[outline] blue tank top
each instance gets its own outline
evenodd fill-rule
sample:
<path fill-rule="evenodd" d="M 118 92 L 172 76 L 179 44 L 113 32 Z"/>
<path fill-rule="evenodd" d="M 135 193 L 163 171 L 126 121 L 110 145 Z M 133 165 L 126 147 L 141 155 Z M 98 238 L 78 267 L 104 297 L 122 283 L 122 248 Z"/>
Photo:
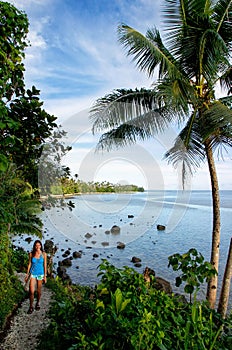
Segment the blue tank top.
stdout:
<path fill-rule="evenodd" d="M 44 258 L 42 253 L 39 258 L 32 257 L 31 262 L 31 266 L 30 273 L 34 275 L 44 275 Z"/>

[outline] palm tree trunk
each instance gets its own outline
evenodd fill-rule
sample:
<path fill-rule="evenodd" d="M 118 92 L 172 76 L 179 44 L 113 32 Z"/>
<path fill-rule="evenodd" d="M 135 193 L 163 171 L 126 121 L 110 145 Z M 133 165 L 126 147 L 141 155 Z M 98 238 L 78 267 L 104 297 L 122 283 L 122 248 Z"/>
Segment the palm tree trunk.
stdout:
<path fill-rule="evenodd" d="M 220 298 L 218 306 L 218 311 L 221 315 L 224 319 L 225 318 L 227 311 L 228 302 L 229 298 L 230 288 L 230 282 L 232 274 L 232 238 L 231 238 L 229 250 L 228 255 L 227 262 L 224 275 L 222 287 L 221 291 Z"/>
<path fill-rule="evenodd" d="M 209 140 L 205 141 L 205 146 L 208 164 L 211 182 L 212 199 L 213 209 L 213 225 L 212 238 L 211 257 L 210 261 L 218 273 L 219 260 L 220 238 L 220 201 L 219 186 L 218 182 L 217 175 L 213 153 Z M 213 276 L 208 283 L 207 292 L 207 300 L 208 298 L 210 308 L 215 308 L 218 284 L 218 275 Z"/>

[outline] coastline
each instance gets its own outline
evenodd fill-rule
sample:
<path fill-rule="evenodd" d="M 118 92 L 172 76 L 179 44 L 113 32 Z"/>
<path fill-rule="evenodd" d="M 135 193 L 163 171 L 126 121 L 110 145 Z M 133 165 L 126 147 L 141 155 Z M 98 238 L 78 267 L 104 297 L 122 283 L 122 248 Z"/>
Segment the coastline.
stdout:
<path fill-rule="evenodd" d="M 173 219 L 177 220 L 177 215 L 181 214 L 181 207 L 175 204 L 175 193 L 170 191 L 167 195 L 168 202 L 173 201 L 173 205 L 163 202 L 163 204 L 157 202 L 157 192 L 147 202 L 146 193 L 142 194 L 116 196 L 112 193 L 100 198 L 92 195 L 75 197 L 78 202 L 74 211 L 55 208 L 43 212 L 44 231 L 42 240 L 51 239 L 58 248 L 54 258 L 56 268 L 60 260 L 64 259 L 63 254 L 68 250 L 71 256 L 74 251 L 81 252 L 81 258 L 71 260 L 73 265 L 67 268 L 67 272 L 73 282 L 78 284 L 94 286 L 98 281 L 97 275 L 99 271 L 98 267 L 102 259 L 106 259 L 113 265 L 120 268 L 126 266 L 134 268 L 137 272 L 142 273 L 146 266 L 154 270 L 157 276 L 161 276 L 170 282 L 174 290 L 180 292 L 182 288 L 175 288 L 175 281 L 176 273 L 167 267 L 168 263 L 168 256 L 177 252 L 184 253 L 193 247 L 203 254 L 205 260 L 209 261 L 211 237 L 211 210 L 204 198 L 210 198 L 210 191 L 197 191 L 193 199 L 196 206 L 188 206 L 172 231 L 168 231 L 168 225 L 166 230 L 158 232 L 156 228 L 157 223 L 166 224 L 168 219 L 172 219 L 173 212 Z M 222 210 L 222 228 L 219 281 L 223 278 L 224 267 L 227 254 L 227 239 L 230 235 L 231 220 L 232 216 L 227 214 L 232 211 L 229 207 L 229 202 L 227 199 Z M 119 235 L 106 234 L 105 231 L 110 229 L 114 224 L 119 225 L 121 229 Z M 141 267 L 135 267 L 131 260 L 133 256 L 139 257 L 141 261 Z M 25 235 L 20 240 L 20 244 L 24 245 L 26 250 L 30 250 L 32 246 L 23 240 L 29 235 Z M 125 249 L 117 249 L 117 241 L 126 242 Z M 201 298 L 205 299 L 205 289 L 201 292 Z M 128 220 L 128 214 L 133 214 L 134 218 Z M 109 246 L 102 246 L 102 242 L 108 242 Z M 88 233 L 92 234 L 90 238 L 84 237 Z M 230 192 L 226 198 L 230 198 Z M 199 202 L 199 195 L 202 201 Z M 204 207 L 200 203 L 205 203 Z"/>
<path fill-rule="evenodd" d="M 128 194 L 139 193 L 147 192 L 145 189 L 143 192 L 141 191 L 114 191 L 110 192 L 104 191 L 95 191 L 93 192 L 89 191 L 85 192 L 81 192 L 66 194 L 58 194 L 42 195 L 38 198 L 42 200 L 46 200 L 49 198 L 59 199 L 63 199 L 74 198 L 83 195 L 92 195 L 96 194 L 99 195 L 107 194 L 105 195 L 114 194 Z"/>

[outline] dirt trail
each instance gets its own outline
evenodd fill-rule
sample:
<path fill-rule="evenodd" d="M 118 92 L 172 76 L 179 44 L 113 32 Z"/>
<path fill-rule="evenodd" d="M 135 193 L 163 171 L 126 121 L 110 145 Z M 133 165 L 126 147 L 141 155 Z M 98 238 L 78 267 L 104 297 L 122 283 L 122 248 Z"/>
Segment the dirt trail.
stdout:
<path fill-rule="evenodd" d="M 39 311 L 34 310 L 33 314 L 27 314 L 29 306 L 29 299 L 25 300 L 17 311 L 14 317 L 12 318 L 10 326 L 6 336 L 3 340 L 0 345 L 0 350 L 34 350 L 37 342 L 38 336 L 44 328 L 46 328 L 49 323 L 49 319 L 47 315 L 52 296 L 52 292 L 47 288 L 43 284 L 42 290 L 42 294 Z M 19 274 L 20 281 L 24 279 L 25 274 Z"/>

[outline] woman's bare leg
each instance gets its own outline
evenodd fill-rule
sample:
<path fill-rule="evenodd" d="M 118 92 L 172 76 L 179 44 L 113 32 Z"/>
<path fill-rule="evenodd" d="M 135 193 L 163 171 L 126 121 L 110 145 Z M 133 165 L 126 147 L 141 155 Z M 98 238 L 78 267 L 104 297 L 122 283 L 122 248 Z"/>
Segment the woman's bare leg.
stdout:
<path fill-rule="evenodd" d="M 37 305 L 39 305 L 41 297 L 42 291 L 42 282 L 44 281 L 40 280 L 37 280 Z"/>
<path fill-rule="evenodd" d="M 34 297 L 35 287 L 35 278 L 31 278 L 30 280 L 29 291 L 30 307 L 31 308 L 33 308 Z"/>

